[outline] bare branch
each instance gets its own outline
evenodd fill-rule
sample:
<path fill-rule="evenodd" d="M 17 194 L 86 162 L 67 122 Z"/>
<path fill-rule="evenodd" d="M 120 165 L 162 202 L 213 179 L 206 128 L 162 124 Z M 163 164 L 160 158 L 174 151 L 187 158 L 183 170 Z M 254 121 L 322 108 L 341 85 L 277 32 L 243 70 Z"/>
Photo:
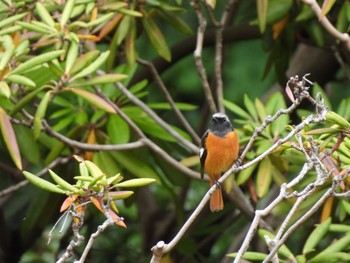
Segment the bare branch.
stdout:
<path fill-rule="evenodd" d="M 170 94 L 165 86 L 156 69 L 152 62 L 147 61 L 139 58 L 138 61 L 141 64 L 147 66 L 150 70 L 158 86 L 167 100 L 178 119 L 196 143 L 198 146 L 200 143 L 200 139 L 198 135 L 193 129 L 181 112 L 176 105 Z"/>

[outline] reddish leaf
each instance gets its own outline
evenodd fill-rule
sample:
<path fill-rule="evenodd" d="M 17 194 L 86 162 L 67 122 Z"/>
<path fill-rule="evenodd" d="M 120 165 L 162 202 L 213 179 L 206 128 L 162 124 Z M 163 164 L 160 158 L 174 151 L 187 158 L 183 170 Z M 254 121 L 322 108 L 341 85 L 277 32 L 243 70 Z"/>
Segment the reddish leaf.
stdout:
<path fill-rule="evenodd" d="M 72 195 L 74 196 L 69 196 L 65 199 L 60 208 L 60 212 L 62 212 L 68 209 L 76 199 L 79 196 L 77 195 Z"/>
<path fill-rule="evenodd" d="M 123 220 L 120 220 L 120 217 L 115 213 L 111 210 L 109 208 L 108 212 L 111 217 L 115 222 L 115 224 L 125 228 L 127 228 L 127 227 Z"/>
<path fill-rule="evenodd" d="M 10 155 L 15 164 L 18 169 L 22 170 L 22 165 L 20 153 L 15 134 L 11 123 L 9 118 L 4 110 L 0 107 L 0 127 L 2 135 Z"/>

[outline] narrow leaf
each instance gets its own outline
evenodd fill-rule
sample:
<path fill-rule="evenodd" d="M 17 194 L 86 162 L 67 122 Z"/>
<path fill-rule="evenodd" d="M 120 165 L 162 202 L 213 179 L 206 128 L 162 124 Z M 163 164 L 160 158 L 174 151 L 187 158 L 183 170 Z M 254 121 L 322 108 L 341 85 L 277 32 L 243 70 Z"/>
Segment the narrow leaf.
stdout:
<path fill-rule="evenodd" d="M 34 83 L 31 79 L 30 79 L 26 77 L 21 75 L 11 74 L 12 75 L 7 75 L 4 79 L 8 81 L 9 81 L 26 86 L 32 87 L 36 87 L 35 81 Z"/>
<path fill-rule="evenodd" d="M 38 107 L 34 117 L 34 128 L 33 126 L 34 132 L 34 137 L 36 140 L 39 136 L 41 131 L 42 125 L 41 121 L 45 115 L 48 104 L 51 98 L 51 93 L 50 91 L 45 94 Z"/>
<path fill-rule="evenodd" d="M 69 0 L 65 3 L 64 7 L 60 21 L 60 24 L 61 28 L 65 28 L 64 27 L 68 21 L 72 12 L 73 8 L 75 4 L 75 0 Z"/>
<path fill-rule="evenodd" d="M 0 23 L 0 28 L 4 28 L 3 27 L 12 23 L 23 18 L 23 17 L 27 15 L 27 13 L 23 13 L 21 14 L 10 16 L 6 18 L 1 20 Z"/>
<path fill-rule="evenodd" d="M 317 226 L 311 233 L 305 243 L 303 249 L 303 254 L 307 254 L 307 253 L 311 252 L 316 249 L 316 247 L 324 237 L 328 231 L 331 224 L 331 218 L 328 218 L 327 220 Z"/>
<path fill-rule="evenodd" d="M 262 33 L 265 31 L 266 27 L 267 14 L 268 6 L 268 0 L 256 0 L 257 4 L 257 8 L 258 18 L 260 32 Z"/>
<path fill-rule="evenodd" d="M 48 11 L 44 6 L 44 5 L 39 2 L 37 2 L 36 6 L 36 10 L 38 14 L 42 20 L 44 22 L 51 27 L 54 28 L 55 23 L 53 19 Z"/>
<path fill-rule="evenodd" d="M 9 118 L 4 110 L 0 107 L 0 125 L 1 133 L 10 155 L 15 164 L 17 168 L 21 170 L 22 169 L 22 165 L 20 153 L 15 134 L 11 123 Z"/>
<path fill-rule="evenodd" d="M 90 86 L 104 84 L 115 83 L 127 78 L 128 76 L 124 74 L 107 74 L 105 75 L 97 76 L 92 78 L 88 80 L 84 80 L 83 82 L 75 83 L 71 83 L 71 86 L 77 87 L 84 86 Z"/>
<path fill-rule="evenodd" d="M 70 91 L 83 98 L 96 107 L 110 113 L 116 113 L 113 107 L 107 102 L 100 97 L 93 93 L 83 90 L 72 88 L 67 88 L 64 90 Z"/>
<path fill-rule="evenodd" d="M 116 184 L 115 185 L 115 186 L 120 187 L 137 187 L 144 186 L 150 184 L 154 182 L 156 182 L 156 180 L 152 178 L 135 178 L 137 179 L 132 179 Z"/>
<path fill-rule="evenodd" d="M 169 61 L 171 60 L 171 53 L 163 34 L 153 18 L 149 17 L 143 17 L 142 21 L 144 28 L 152 44 L 156 50 L 158 54 L 166 60 Z"/>
<path fill-rule="evenodd" d="M 9 98 L 11 95 L 11 91 L 8 85 L 5 81 L 0 81 L 0 97 L 2 97 Z"/>
<path fill-rule="evenodd" d="M 52 183 L 41 178 L 33 174 L 26 171 L 24 171 L 23 174 L 27 179 L 30 182 L 34 185 L 45 190 L 52 192 L 63 194 L 66 192 L 60 188 Z"/>
<path fill-rule="evenodd" d="M 326 14 L 327 16 L 327 14 L 335 3 L 337 1 L 333 0 L 324 0 L 323 4 L 322 5 L 321 13 L 319 19 L 321 20 Z"/>
<path fill-rule="evenodd" d="M 49 168 L 49 172 L 51 176 L 58 186 L 60 186 L 65 190 L 72 191 L 70 192 L 77 193 L 79 191 L 78 189 L 69 183 L 59 176 L 54 172 L 50 169 Z"/>
<path fill-rule="evenodd" d="M 80 72 L 74 76 L 71 80 L 72 81 L 76 80 L 76 79 L 84 77 L 96 71 L 107 59 L 109 55 L 110 51 L 108 50 L 100 54 L 100 56 L 94 61 Z"/>
<path fill-rule="evenodd" d="M 270 188 L 270 186 L 272 178 L 272 164 L 270 158 L 266 157 L 268 158 L 263 159 L 260 164 L 258 169 L 256 183 L 256 189 L 258 197 L 262 197 L 266 194 L 267 194 Z"/>
<path fill-rule="evenodd" d="M 50 61 L 58 57 L 64 53 L 66 51 L 62 50 L 59 50 L 50 52 L 37 56 L 36 56 L 28 60 L 10 72 L 11 76 L 13 74 L 18 74 L 26 71 L 31 69 L 36 66 Z"/>

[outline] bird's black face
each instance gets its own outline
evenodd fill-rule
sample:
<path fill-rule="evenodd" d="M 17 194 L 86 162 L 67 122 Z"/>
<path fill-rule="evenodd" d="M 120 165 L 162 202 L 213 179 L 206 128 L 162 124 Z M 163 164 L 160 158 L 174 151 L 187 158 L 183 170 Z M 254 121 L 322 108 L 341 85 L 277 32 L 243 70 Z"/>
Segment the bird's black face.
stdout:
<path fill-rule="evenodd" d="M 210 131 L 216 135 L 222 137 L 223 137 L 229 132 L 233 131 L 233 128 L 228 118 L 225 114 L 221 113 L 215 113 L 212 117 L 210 128 Z"/>

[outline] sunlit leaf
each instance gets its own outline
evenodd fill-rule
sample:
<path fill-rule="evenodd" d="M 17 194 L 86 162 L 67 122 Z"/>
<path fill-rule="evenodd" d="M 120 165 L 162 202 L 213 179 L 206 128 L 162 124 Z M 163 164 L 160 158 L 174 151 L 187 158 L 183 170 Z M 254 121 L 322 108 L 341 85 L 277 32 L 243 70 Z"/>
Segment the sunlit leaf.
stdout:
<path fill-rule="evenodd" d="M 88 80 L 85 80 L 81 82 L 75 82 L 71 83 L 71 86 L 77 87 L 84 86 L 88 86 L 99 85 L 104 84 L 115 83 L 127 78 L 128 76 L 124 74 L 104 74 L 106 75 L 97 76 L 92 78 Z"/>
<path fill-rule="evenodd" d="M 29 172 L 25 171 L 24 170 L 23 174 L 28 180 L 30 182 L 34 185 L 44 190 L 56 193 L 64 194 L 66 192 L 54 184 L 39 177 Z"/>
<path fill-rule="evenodd" d="M 260 32 L 262 33 L 265 31 L 266 25 L 267 12 L 268 6 L 268 0 L 256 0 L 257 6 L 257 10 L 259 26 Z"/>
<path fill-rule="evenodd" d="M 36 5 L 36 10 L 38 14 L 42 20 L 44 22 L 51 27 L 54 28 L 55 23 L 52 17 L 48 11 L 45 7 L 41 2 L 37 2 Z"/>
<path fill-rule="evenodd" d="M 71 80 L 72 81 L 76 80 L 76 79 L 84 77 L 94 72 L 99 69 L 99 68 L 107 59 L 109 55 L 110 51 L 108 50 L 102 53 L 101 53 L 99 57 L 95 59 L 92 63 L 88 65 L 84 68 L 77 74 L 72 77 Z"/>
<path fill-rule="evenodd" d="M 156 180 L 152 178 L 135 178 L 137 179 L 132 179 L 125 181 L 119 183 L 114 186 L 121 187 L 137 187 L 144 186 L 150 184 L 154 182 L 156 182 Z"/>
<path fill-rule="evenodd" d="M 107 102 L 97 95 L 88 91 L 84 90 L 77 89 L 73 88 L 67 88 L 64 90 L 70 91 L 74 93 L 79 96 L 80 96 L 86 100 L 90 103 L 98 108 L 110 113 L 116 113 L 113 107 Z"/>
<path fill-rule="evenodd" d="M 64 53 L 66 51 L 62 50 L 55 50 L 57 51 L 53 51 L 45 53 L 41 55 L 36 56 L 31 58 L 25 62 L 21 64 L 16 68 L 11 71 L 10 74 L 18 74 L 29 70 L 36 66 L 50 61 L 58 57 Z"/>
<path fill-rule="evenodd" d="M 320 16 L 319 17 L 320 20 L 330 11 L 332 7 L 335 3 L 337 1 L 333 0 L 324 0 L 322 5 L 321 12 Z"/>

